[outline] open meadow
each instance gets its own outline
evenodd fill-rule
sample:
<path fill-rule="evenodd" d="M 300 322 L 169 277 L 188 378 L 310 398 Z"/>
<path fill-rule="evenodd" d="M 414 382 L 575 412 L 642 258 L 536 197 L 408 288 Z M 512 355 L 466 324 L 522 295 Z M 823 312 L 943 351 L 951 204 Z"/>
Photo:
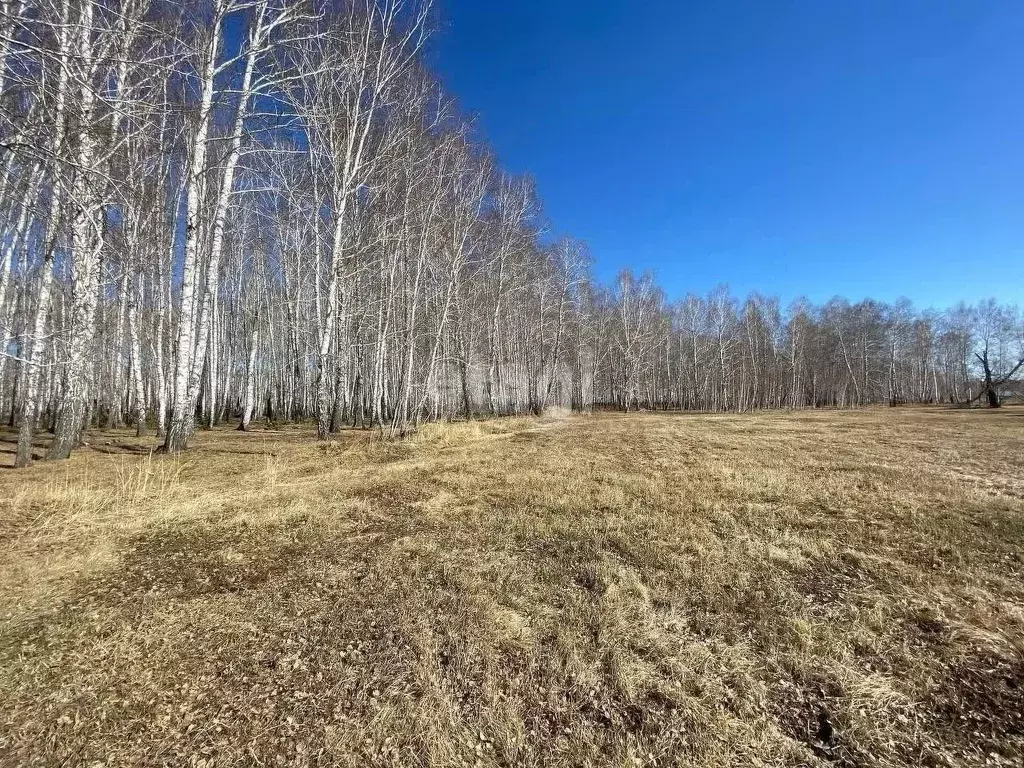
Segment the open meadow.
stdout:
<path fill-rule="evenodd" d="M 744 415 L 617 414 L 428 425 L 412 438 L 388 443 L 360 430 L 319 445 L 310 427 L 199 432 L 181 458 L 157 455 L 128 431 L 94 433 L 67 463 L 38 462 L 26 471 L 0 470 L 0 765 L 327 766 L 903 766 L 1020 765 L 1024 757 L 1024 407 L 996 411 L 925 408 L 779 412 Z"/>

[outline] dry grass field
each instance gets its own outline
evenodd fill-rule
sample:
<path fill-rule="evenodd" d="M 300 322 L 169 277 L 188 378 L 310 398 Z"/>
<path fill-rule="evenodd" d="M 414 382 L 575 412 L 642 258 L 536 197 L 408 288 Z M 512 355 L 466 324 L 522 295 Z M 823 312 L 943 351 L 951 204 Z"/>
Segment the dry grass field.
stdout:
<path fill-rule="evenodd" d="M 387 445 L 360 431 L 319 446 L 306 426 L 242 434 L 228 430 L 198 433 L 193 450 L 181 458 L 153 456 L 128 433 L 99 433 L 68 462 L 0 472 L 0 765 L 133 766 L 902 766 L 1021 765 L 1024 761 L 1024 407 L 997 412 L 908 409 L 742 415 L 618 414 L 431 426 L 412 439 Z"/>

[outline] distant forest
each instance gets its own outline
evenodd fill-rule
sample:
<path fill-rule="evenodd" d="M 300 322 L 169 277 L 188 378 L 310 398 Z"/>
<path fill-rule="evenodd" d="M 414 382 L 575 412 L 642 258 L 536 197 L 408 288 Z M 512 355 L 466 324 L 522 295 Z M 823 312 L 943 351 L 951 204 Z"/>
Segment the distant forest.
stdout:
<path fill-rule="evenodd" d="M 373 427 L 401 436 L 424 420 L 612 404 L 618 407 L 723 410 L 927 402 L 998 404 L 1014 386 L 1024 360 L 1024 327 L 1019 309 L 988 303 L 932 312 L 871 301 L 781 304 L 769 296 L 731 297 L 725 290 L 669 302 L 650 277 L 625 273 L 609 287 L 593 281 L 586 247 L 579 241 L 549 237 L 534 184 L 503 172 L 423 60 L 432 17 L 428 3 L 393 0 L 338 2 L 275 0 L 3 0 L 0 4 L 0 307 L 0 414 L 19 430 L 18 464 L 28 463 L 35 434 L 50 430 L 49 456 L 67 458 L 88 426 L 157 429 L 168 452 L 183 450 L 197 425 L 314 419 L 322 440 L 345 425 Z"/>

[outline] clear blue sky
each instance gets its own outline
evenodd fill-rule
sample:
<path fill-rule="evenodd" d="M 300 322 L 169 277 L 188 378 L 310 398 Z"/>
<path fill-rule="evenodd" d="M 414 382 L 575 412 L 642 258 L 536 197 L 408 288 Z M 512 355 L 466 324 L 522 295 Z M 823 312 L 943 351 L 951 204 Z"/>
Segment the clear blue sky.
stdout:
<path fill-rule="evenodd" d="M 798 1 L 622 0 L 439 0 L 442 19 L 430 59 L 507 168 L 535 176 L 555 233 L 577 236 L 590 244 L 599 278 L 608 279 L 624 266 L 653 271 L 672 298 L 727 283 L 735 294 L 756 290 L 790 299 L 803 295 L 820 302 L 836 294 L 889 300 L 906 295 L 920 306 L 942 306 L 989 296 L 1024 304 L 1024 3 L 1020 0 L 804 0 Z"/>

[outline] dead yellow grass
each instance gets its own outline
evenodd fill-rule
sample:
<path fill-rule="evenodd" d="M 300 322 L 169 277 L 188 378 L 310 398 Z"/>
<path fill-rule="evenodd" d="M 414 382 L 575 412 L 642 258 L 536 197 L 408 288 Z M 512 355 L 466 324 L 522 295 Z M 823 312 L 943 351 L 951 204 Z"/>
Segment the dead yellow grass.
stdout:
<path fill-rule="evenodd" d="M 1024 410 L 996 412 L 922 409 L 717 416 L 643 413 L 431 425 L 410 439 L 389 443 L 359 432 L 319 446 L 308 429 L 199 433 L 193 451 L 180 458 L 153 456 L 126 433 L 100 433 L 68 463 L 0 473 L 0 756 L 3 765 L 681 766 L 774 765 L 1020 765 L 1024 750 Z"/>

